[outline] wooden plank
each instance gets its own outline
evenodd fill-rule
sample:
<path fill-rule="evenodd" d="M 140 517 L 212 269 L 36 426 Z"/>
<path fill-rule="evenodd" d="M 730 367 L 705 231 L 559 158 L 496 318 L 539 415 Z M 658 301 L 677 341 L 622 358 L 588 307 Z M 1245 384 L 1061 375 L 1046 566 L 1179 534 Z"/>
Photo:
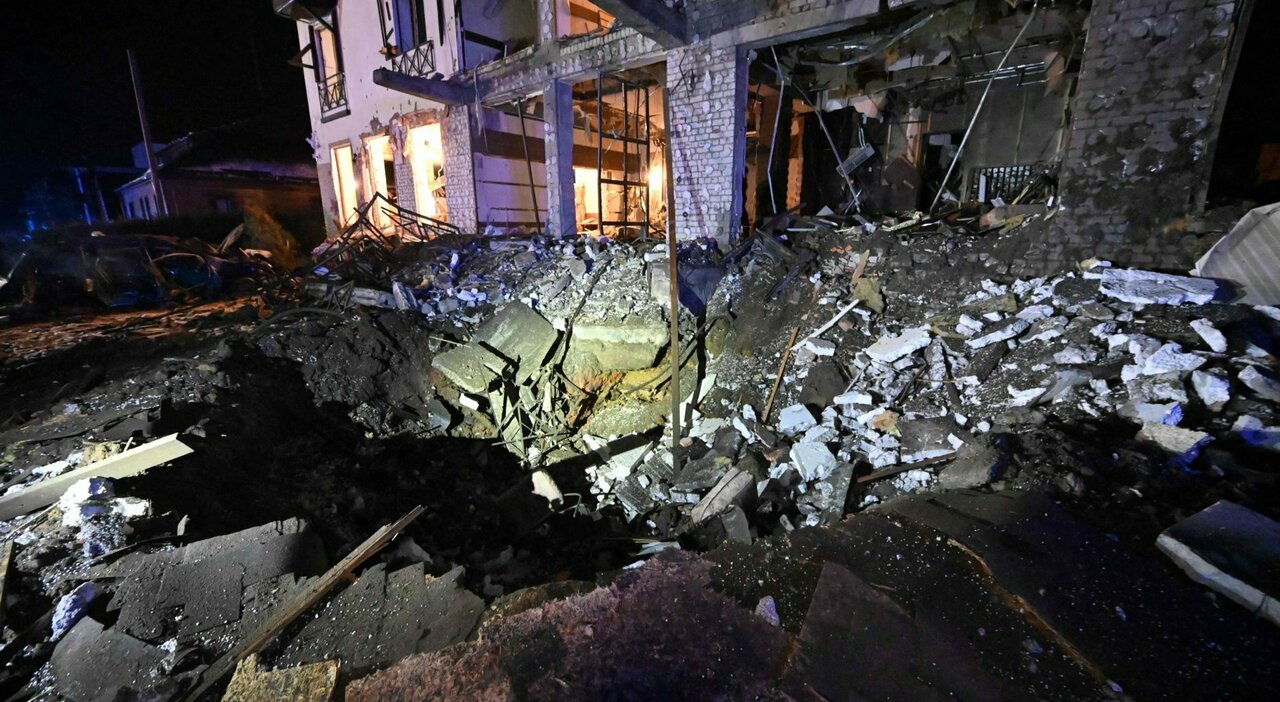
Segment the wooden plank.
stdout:
<path fill-rule="evenodd" d="M 177 434 L 172 434 L 95 463 L 83 466 L 58 476 L 34 484 L 16 493 L 0 497 L 0 520 L 8 520 L 55 503 L 69 487 L 80 480 L 93 477 L 120 478 L 137 475 L 153 467 L 191 453 L 192 449 L 179 441 Z"/>
<path fill-rule="evenodd" d="M 207 669 L 194 689 L 183 698 L 184 702 L 195 702 L 214 684 L 233 671 L 240 661 L 261 649 L 299 616 L 306 612 L 365 561 L 374 555 L 424 511 L 423 506 L 418 506 L 392 524 L 384 526 L 323 575 L 313 580 L 296 596 L 289 602 L 282 605 L 251 635 L 246 638 L 217 660 Z"/>
<path fill-rule="evenodd" d="M 857 478 L 856 483 L 865 483 L 897 475 L 913 469 L 925 467 L 953 460 L 956 456 L 955 452 L 910 463 L 905 463 L 885 468 Z"/>
<path fill-rule="evenodd" d="M 0 545 L 0 624 L 3 623 L 5 616 L 4 598 L 7 591 L 7 580 L 11 563 L 13 550 L 13 540 L 7 540 Z"/>

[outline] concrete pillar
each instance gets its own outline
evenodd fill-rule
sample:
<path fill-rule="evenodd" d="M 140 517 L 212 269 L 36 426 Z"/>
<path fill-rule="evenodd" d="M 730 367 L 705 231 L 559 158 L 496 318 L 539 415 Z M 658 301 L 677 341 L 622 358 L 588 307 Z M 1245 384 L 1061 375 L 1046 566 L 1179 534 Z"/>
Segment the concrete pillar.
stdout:
<path fill-rule="evenodd" d="M 574 123 L 571 84 L 561 81 L 553 81 L 544 89 L 544 136 L 547 189 L 547 231 L 554 235 L 571 234 L 577 232 L 574 191 L 573 148 Z"/>
<path fill-rule="evenodd" d="M 669 52 L 666 65 L 670 120 L 667 126 L 673 156 L 675 225 L 677 237 L 683 239 L 712 237 L 727 245 L 738 238 L 743 202 L 743 183 L 745 168 L 745 124 L 747 97 L 747 60 L 737 47 L 717 47 L 705 41 Z"/>
<path fill-rule="evenodd" d="M 538 43 L 543 44 L 555 42 L 559 37 L 568 33 L 569 10 L 567 0 L 537 0 Z"/>
<path fill-rule="evenodd" d="M 478 232 L 477 201 L 473 147 L 474 121 L 471 106 L 450 106 L 442 119 L 444 159 L 444 170 L 446 182 L 446 197 L 450 223 L 456 226 L 465 234 Z"/>

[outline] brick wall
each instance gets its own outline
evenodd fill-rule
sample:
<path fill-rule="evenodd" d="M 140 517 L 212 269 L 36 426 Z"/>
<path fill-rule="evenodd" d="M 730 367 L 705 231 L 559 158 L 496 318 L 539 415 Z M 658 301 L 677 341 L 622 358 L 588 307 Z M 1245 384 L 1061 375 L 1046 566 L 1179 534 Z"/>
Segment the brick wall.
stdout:
<path fill-rule="evenodd" d="M 1215 118 L 1219 100 L 1227 99 L 1220 89 L 1239 2 L 1232 0 L 1096 0 L 1090 15 L 1080 74 L 1073 103 L 1070 141 L 1061 176 L 1062 206 L 1046 239 L 1031 249 L 1026 267 L 1039 263 L 1043 269 L 1093 255 L 1127 265 L 1183 269 L 1193 264 L 1178 235 L 1165 233 L 1165 224 L 1202 206 L 1203 187 L 1209 174 L 1211 147 L 1218 130 Z"/>
<path fill-rule="evenodd" d="M 464 232 L 478 232 L 477 217 L 477 207 L 474 158 L 472 152 L 472 107 L 449 107 L 442 120 L 442 137 L 444 153 L 444 170 L 446 181 L 446 197 L 450 223 L 458 227 Z"/>
<path fill-rule="evenodd" d="M 747 69 L 745 55 L 733 47 L 712 47 L 708 41 L 669 52 L 666 65 L 671 121 L 669 128 L 673 161 L 676 233 L 679 238 L 712 237 L 726 241 L 736 238 L 742 210 L 742 190 L 740 181 L 744 169 Z"/>
<path fill-rule="evenodd" d="M 394 169 L 397 201 L 400 206 L 418 212 L 412 167 L 409 161 L 400 157 L 400 150 L 394 163 Z"/>

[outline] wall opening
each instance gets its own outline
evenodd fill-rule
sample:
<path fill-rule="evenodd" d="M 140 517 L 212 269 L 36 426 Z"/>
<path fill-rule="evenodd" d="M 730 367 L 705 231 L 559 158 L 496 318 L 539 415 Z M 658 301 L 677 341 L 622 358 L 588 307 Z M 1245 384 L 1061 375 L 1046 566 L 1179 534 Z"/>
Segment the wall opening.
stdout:
<path fill-rule="evenodd" d="M 350 223 L 355 217 L 359 206 L 356 193 L 357 183 L 355 175 L 354 158 L 352 147 L 349 143 L 342 143 L 333 147 L 331 151 L 331 167 L 338 215 L 337 220 L 340 225 L 344 226 Z"/>
<path fill-rule="evenodd" d="M 448 222 L 442 129 L 440 123 L 432 123 L 408 129 L 406 137 L 405 154 L 412 170 L 416 211 L 421 214 Z"/>

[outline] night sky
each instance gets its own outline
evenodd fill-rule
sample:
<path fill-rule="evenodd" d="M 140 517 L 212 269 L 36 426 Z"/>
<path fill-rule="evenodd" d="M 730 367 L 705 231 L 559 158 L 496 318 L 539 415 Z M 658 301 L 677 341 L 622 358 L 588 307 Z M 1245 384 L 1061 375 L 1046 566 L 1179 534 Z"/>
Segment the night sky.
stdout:
<path fill-rule="evenodd" d="M 256 116 L 272 116 L 283 134 L 305 139 L 309 132 L 302 69 L 285 64 L 298 50 L 294 24 L 271 13 L 271 0 L 65 0 L 55 3 L 0 1 L 0 183 L 0 229 L 17 224 L 26 187 L 58 165 L 131 165 L 129 149 L 141 139 L 125 50 L 134 47 L 139 63 L 154 139 L 166 141 L 193 131 Z"/>

